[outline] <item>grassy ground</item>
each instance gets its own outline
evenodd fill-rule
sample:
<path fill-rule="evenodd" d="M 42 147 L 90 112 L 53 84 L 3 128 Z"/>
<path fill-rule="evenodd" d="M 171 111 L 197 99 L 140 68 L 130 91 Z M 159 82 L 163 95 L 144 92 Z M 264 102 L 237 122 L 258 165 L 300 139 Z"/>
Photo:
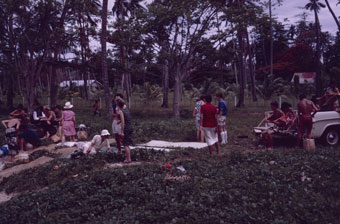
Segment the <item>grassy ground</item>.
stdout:
<path fill-rule="evenodd" d="M 269 106 L 252 105 L 246 108 L 239 109 L 231 107 L 227 120 L 229 143 L 222 147 L 220 156 L 209 156 L 206 149 L 196 150 L 192 149 L 178 150 L 168 153 L 138 149 L 132 152 L 132 159 L 141 163 L 121 168 L 111 168 L 110 164 L 116 164 L 124 159 L 120 154 L 103 153 L 74 160 L 58 158 L 42 166 L 27 170 L 3 180 L 0 184 L 0 191 L 20 194 L 10 201 L 0 204 L 0 223 L 186 223 L 333 223 L 339 223 L 340 189 L 338 182 L 340 175 L 340 148 L 326 148 L 319 145 L 316 151 L 310 152 L 281 147 L 272 152 L 254 150 L 252 127 L 256 126 L 263 116 L 263 111 L 268 110 Z M 171 109 L 159 109 L 154 104 L 143 107 L 136 107 L 131 110 L 135 130 L 134 139 L 136 143 L 144 142 L 154 139 L 182 141 L 195 141 L 195 128 L 190 105 L 183 107 L 180 120 L 172 120 Z M 85 107 L 75 109 L 78 124 L 83 123 L 91 127 L 91 136 L 104 128 L 111 129 L 111 122 L 101 117 L 91 117 L 91 107 Z M 163 181 L 168 172 L 161 167 L 166 162 L 184 166 L 190 179 L 185 181 Z M 249 138 L 238 138 L 242 135 Z"/>

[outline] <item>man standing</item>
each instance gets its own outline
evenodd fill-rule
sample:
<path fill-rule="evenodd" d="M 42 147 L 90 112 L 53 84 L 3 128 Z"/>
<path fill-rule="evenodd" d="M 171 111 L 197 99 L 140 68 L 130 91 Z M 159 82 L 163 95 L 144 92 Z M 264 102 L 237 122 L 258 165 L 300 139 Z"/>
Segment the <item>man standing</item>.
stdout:
<path fill-rule="evenodd" d="M 201 127 L 203 127 L 204 134 L 206 142 L 207 142 L 210 154 L 214 153 L 213 152 L 212 146 L 215 145 L 217 153 L 219 153 L 219 146 L 217 132 L 217 108 L 213 105 L 211 103 L 212 99 L 211 95 L 207 95 L 205 99 L 207 103 L 203 105 L 202 104 L 200 114 L 201 112 Z"/>
<path fill-rule="evenodd" d="M 227 143 L 227 139 L 226 122 L 226 116 L 228 111 L 228 107 L 226 102 L 223 98 L 223 97 L 222 93 L 218 93 L 217 92 L 216 97 L 218 101 L 218 137 L 222 142 L 222 144 L 226 144 Z"/>
<path fill-rule="evenodd" d="M 309 100 L 307 100 L 305 95 L 303 94 L 299 96 L 300 101 L 297 106 L 298 108 L 298 114 L 299 118 L 298 129 L 297 147 L 301 146 L 300 145 L 301 139 L 305 131 L 306 128 L 307 130 L 307 138 L 311 140 L 311 133 L 313 124 L 312 117 L 317 110 L 317 108 L 313 102 Z"/>

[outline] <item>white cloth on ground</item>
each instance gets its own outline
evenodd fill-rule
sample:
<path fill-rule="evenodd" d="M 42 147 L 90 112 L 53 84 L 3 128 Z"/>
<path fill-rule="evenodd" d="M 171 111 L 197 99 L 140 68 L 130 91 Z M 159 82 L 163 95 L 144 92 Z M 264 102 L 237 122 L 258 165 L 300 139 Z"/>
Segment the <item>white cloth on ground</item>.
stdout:
<path fill-rule="evenodd" d="M 216 127 L 211 128 L 207 127 L 203 127 L 204 134 L 206 142 L 209 145 L 207 146 L 211 146 L 218 142 L 218 136 L 216 131 Z"/>

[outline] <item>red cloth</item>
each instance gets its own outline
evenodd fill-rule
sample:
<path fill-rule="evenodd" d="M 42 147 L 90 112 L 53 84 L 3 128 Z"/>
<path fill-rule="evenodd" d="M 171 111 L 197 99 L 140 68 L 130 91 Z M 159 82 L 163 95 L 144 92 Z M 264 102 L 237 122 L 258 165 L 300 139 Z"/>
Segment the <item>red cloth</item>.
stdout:
<path fill-rule="evenodd" d="M 208 103 L 201 106 L 201 114 L 203 114 L 203 122 L 202 126 L 205 127 L 211 127 L 209 128 L 215 127 L 217 126 L 217 122 L 216 117 L 218 111 L 216 106 L 213 105 L 209 103 Z"/>

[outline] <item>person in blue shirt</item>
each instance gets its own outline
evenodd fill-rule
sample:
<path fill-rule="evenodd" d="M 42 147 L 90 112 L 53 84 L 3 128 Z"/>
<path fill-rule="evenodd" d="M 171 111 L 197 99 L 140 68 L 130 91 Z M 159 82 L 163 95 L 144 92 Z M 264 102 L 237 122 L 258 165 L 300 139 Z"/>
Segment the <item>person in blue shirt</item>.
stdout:
<path fill-rule="evenodd" d="M 226 121 L 226 116 L 228 112 L 228 107 L 227 103 L 223 98 L 223 97 L 222 93 L 217 93 L 216 96 L 216 98 L 218 102 L 218 133 L 219 139 L 223 145 L 227 143 Z"/>

